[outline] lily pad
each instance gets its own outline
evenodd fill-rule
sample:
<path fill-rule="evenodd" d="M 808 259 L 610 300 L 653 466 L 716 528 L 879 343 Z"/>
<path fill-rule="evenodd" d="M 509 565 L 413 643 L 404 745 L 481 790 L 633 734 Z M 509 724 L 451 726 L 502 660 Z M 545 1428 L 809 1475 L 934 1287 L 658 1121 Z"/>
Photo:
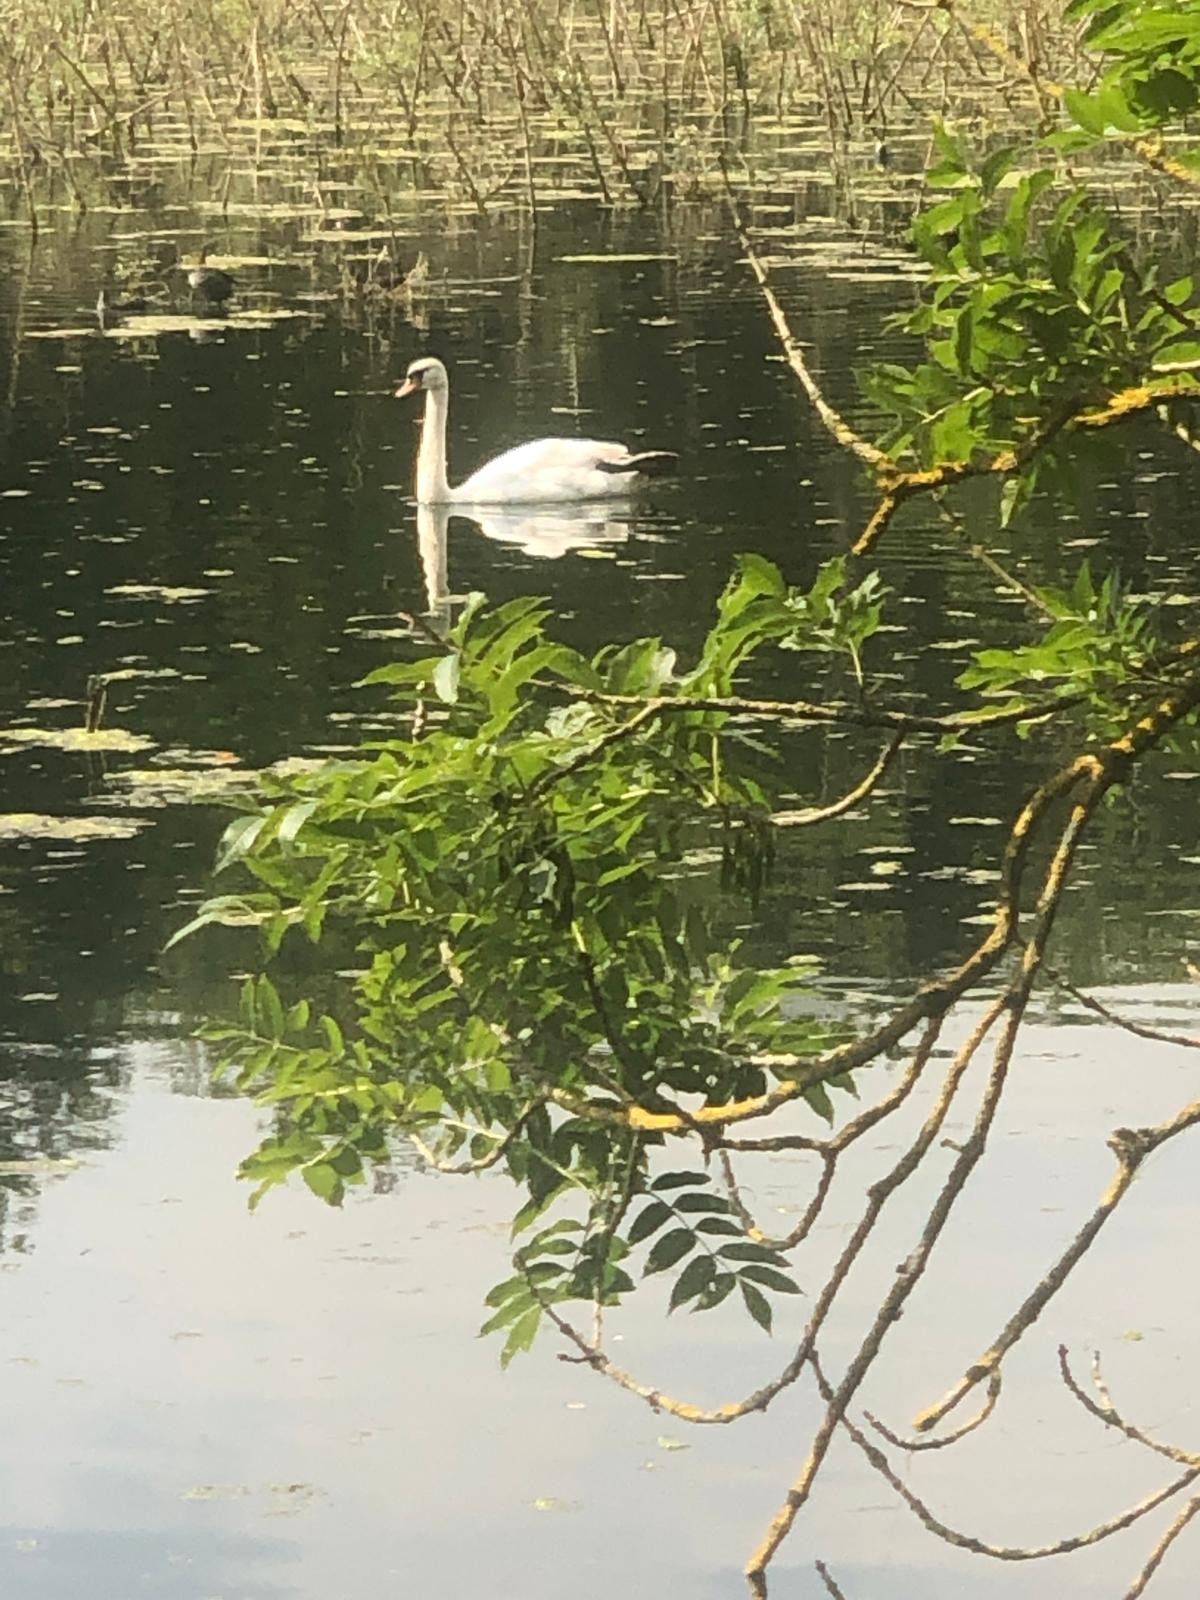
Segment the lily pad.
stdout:
<path fill-rule="evenodd" d="M 169 604 L 190 602 L 207 596 L 213 592 L 209 589 L 184 586 L 166 586 L 154 584 L 142 584 L 131 583 L 112 586 L 105 591 L 106 594 L 139 599 L 157 599 Z"/>
<path fill-rule="evenodd" d="M 96 336 L 98 329 L 93 325 L 88 326 L 66 326 L 44 329 L 29 329 L 25 331 L 25 337 L 29 339 L 41 339 L 46 340 L 65 339 Z"/>
<path fill-rule="evenodd" d="M 151 667 L 129 666 L 105 672 L 100 675 L 106 685 L 122 681 L 152 679 L 179 678 L 183 676 L 179 669 L 171 667 Z M 35 704 L 30 702 L 31 707 Z"/>
<path fill-rule="evenodd" d="M 148 825 L 140 819 L 124 816 L 88 815 L 71 817 L 32 813 L 0 813 L 0 840 L 40 839 L 63 842 L 84 842 L 94 839 L 129 839 Z"/>
<path fill-rule="evenodd" d="M 71 1157 L 56 1158 L 45 1155 L 33 1155 L 24 1159 L 0 1161 L 0 1178 L 48 1175 L 76 1170 L 82 1165 L 81 1161 Z"/>
<path fill-rule="evenodd" d="M 18 746 L 42 746 L 71 751 L 98 752 L 133 752 L 153 748 L 155 741 L 149 737 L 119 728 L 105 728 L 90 730 L 83 727 L 61 728 L 9 727 L 0 729 L 0 753 L 5 745 Z"/>
<path fill-rule="evenodd" d="M 613 264 L 667 262 L 673 262 L 679 259 L 674 253 L 621 253 L 605 254 L 583 253 L 561 255 L 557 259 L 562 262 L 576 264 Z"/>
<path fill-rule="evenodd" d="M 200 804 L 226 801 L 234 793 L 245 792 L 255 786 L 258 774 L 244 769 L 168 767 L 127 770 L 110 776 L 109 783 L 113 792 L 110 803 L 127 804 L 135 808 L 156 809 L 177 804 Z"/>

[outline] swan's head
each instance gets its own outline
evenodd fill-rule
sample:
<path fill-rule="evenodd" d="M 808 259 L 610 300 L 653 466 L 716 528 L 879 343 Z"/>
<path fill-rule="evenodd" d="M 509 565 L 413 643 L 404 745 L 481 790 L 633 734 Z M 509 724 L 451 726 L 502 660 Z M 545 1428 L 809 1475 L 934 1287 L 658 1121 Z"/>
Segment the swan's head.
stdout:
<path fill-rule="evenodd" d="M 445 392 L 448 387 L 448 378 L 445 366 L 435 357 L 423 357 L 411 363 L 407 370 L 404 382 L 396 391 L 396 398 L 402 398 L 420 391 Z"/>

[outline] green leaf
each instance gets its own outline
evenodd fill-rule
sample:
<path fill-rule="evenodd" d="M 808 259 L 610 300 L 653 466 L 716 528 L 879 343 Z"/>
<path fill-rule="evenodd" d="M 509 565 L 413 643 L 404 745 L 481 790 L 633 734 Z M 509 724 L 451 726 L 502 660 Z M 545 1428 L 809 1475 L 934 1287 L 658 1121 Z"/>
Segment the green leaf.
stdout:
<path fill-rule="evenodd" d="M 773 1314 L 771 1305 L 762 1292 L 743 1278 L 738 1282 L 745 1306 L 753 1318 L 763 1330 L 769 1334 L 772 1330 Z"/>
<path fill-rule="evenodd" d="M 669 1311 L 673 1311 L 690 1299 L 700 1296 L 710 1285 L 716 1276 L 716 1267 L 712 1257 L 705 1254 L 694 1257 L 683 1271 L 673 1287 L 669 1301 Z"/>
<path fill-rule="evenodd" d="M 1012 168 L 1018 159 L 1020 153 L 1016 146 L 1003 146 L 995 149 L 986 156 L 980 166 L 980 182 L 985 195 L 990 197 L 994 192 L 1001 181 Z"/>
<path fill-rule="evenodd" d="M 1188 337 L 1170 342 L 1160 347 L 1155 356 L 1154 365 L 1156 369 L 1161 370 L 1168 365 L 1184 367 L 1192 367 L 1200 365 L 1200 338 Z"/>
<path fill-rule="evenodd" d="M 1144 120 L 1137 114 L 1120 88 L 1116 83 L 1111 82 L 1101 85 L 1098 95 L 1099 107 L 1106 125 L 1120 131 L 1134 133 L 1142 131 L 1145 125 Z"/>
<path fill-rule="evenodd" d="M 706 1311 L 714 1309 L 726 1300 L 738 1286 L 738 1278 L 732 1273 L 717 1273 L 704 1291 L 696 1299 L 693 1311 Z"/>
<path fill-rule="evenodd" d="M 517 1274 L 490 1288 L 483 1302 L 489 1306 L 500 1306 L 520 1297 L 526 1302 L 529 1298 L 528 1282 L 523 1274 Z"/>
<path fill-rule="evenodd" d="M 257 989 L 257 1002 L 262 1027 L 272 1040 L 281 1040 L 284 1036 L 286 1023 L 282 1004 L 277 989 L 265 975 L 258 980 Z"/>
<path fill-rule="evenodd" d="M 480 1326 L 478 1337 L 484 1337 L 508 1327 L 527 1311 L 534 1302 L 526 1287 L 522 1296 L 514 1296 L 502 1303 L 497 1311 Z"/>
<path fill-rule="evenodd" d="M 778 1252 L 765 1244 L 751 1241 L 746 1241 L 722 1246 L 718 1250 L 721 1256 L 731 1260 L 755 1261 L 778 1264 L 780 1258 Z"/>
<path fill-rule="evenodd" d="M 666 1203 L 659 1201 L 651 1201 L 639 1214 L 629 1231 L 628 1241 L 631 1246 L 641 1243 L 672 1218 L 672 1209 Z"/>
<path fill-rule="evenodd" d="M 1063 100 L 1070 115 L 1086 132 L 1101 136 L 1106 130 L 1106 117 L 1100 100 L 1070 86 L 1063 89 Z"/>
<path fill-rule="evenodd" d="M 535 1303 L 522 1313 L 518 1319 L 513 1323 L 500 1354 L 500 1364 L 502 1369 L 506 1369 L 517 1353 L 527 1352 L 531 1347 L 537 1335 L 543 1313 L 541 1306 Z"/>
<path fill-rule="evenodd" d="M 1009 202 L 1002 227 L 1002 233 L 1009 255 L 1019 259 L 1024 253 L 1032 209 L 1038 198 L 1054 181 L 1053 173 L 1044 169 L 1021 178 Z"/>
<path fill-rule="evenodd" d="M 442 657 L 435 668 L 432 677 L 432 685 L 436 694 L 444 703 L 455 704 L 458 699 L 461 667 L 461 656 L 458 652 Z"/>
<path fill-rule="evenodd" d="M 740 1238 L 744 1236 L 744 1228 L 727 1216 L 714 1215 L 700 1218 L 696 1224 L 696 1232 L 708 1235 L 714 1235 Z"/>
<path fill-rule="evenodd" d="M 688 1229 L 677 1229 L 665 1235 L 658 1240 L 651 1251 L 644 1269 L 644 1275 L 648 1276 L 668 1269 L 673 1266 L 695 1247 L 696 1241 L 695 1235 Z"/>
<path fill-rule="evenodd" d="M 693 1192 L 679 1196 L 674 1203 L 676 1210 L 685 1213 L 729 1213 L 733 1210 L 730 1202 L 720 1196 L 710 1192 Z"/>
<path fill-rule="evenodd" d="M 1189 275 L 1176 280 L 1165 286 L 1162 292 L 1163 296 L 1172 306 L 1179 307 L 1190 301 L 1194 293 L 1194 278 Z"/>
<path fill-rule="evenodd" d="M 755 1282 L 774 1289 L 779 1293 L 798 1294 L 802 1292 L 792 1280 L 776 1269 L 763 1265 L 753 1264 L 742 1268 L 741 1279 L 751 1279 Z"/>
<path fill-rule="evenodd" d="M 955 358 L 959 373 L 971 374 L 974 345 L 974 334 L 975 324 L 972 309 L 968 306 L 960 313 L 955 330 Z"/>
<path fill-rule="evenodd" d="M 734 575 L 730 580 L 720 602 L 721 615 L 725 621 L 733 620 L 744 612 L 752 600 L 766 596 L 779 598 L 785 594 L 786 588 L 779 568 L 766 558 L 755 553 L 743 553 L 738 556 Z"/>
<path fill-rule="evenodd" d="M 318 803 L 314 798 L 306 801 L 299 802 L 287 808 L 282 815 L 276 831 L 276 837 L 281 845 L 290 844 L 296 837 L 304 825 L 316 811 Z"/>
<path fill-rule="evenodd" d="M 323 1161 L 305 1166 L 301 1169 L 301 1175 L 311 1191 L 332 1206 L 340 1206 L 344 1198 L 344 1185 L 343 1180 L 328 1161 Z"/>
<path fill-rule="evenodd" d="M 264 813 L 239 818 L 228 825 L 220 842 L 214 871 L 219 874 L 248 853 L 267 825 L 268 818 Z"/>
<path fill-rule="evenodd" d="M 824 1084 L 818 1083 L 809 1086 L 803 1092 L 803 1097 L 808 1105 L 828 1123 L 832 1124 L 834 1117 L 834 1109 L 828 1092 Z"/>

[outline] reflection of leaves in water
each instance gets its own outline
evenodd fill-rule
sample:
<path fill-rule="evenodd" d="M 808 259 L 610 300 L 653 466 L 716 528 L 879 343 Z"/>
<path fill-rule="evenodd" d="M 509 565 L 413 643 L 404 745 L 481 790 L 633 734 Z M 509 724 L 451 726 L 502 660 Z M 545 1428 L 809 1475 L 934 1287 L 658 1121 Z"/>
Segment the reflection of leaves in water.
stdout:
<path fill-rule="evenodd" d="M 301 1482 L 280 1482 L 267 1485 L 263 1491 L 274 1498 L 266 1514 L 271 1516 L 294 1515 L 303 1510 L 312 1502 L 318 1492 L 312 1484 Z M 247 1485 L 201 1484 L 188 1489 L 180 1497 L 186 1501 L 212 1501 L 248 1498 L 256 1492 Z"/>
<path fill-rule="evenodd" d="M 96 323 L 75 326 L 65 325 L 24 330 L 24 338 L 36 340 L 64 340 L 101 337 L 111 340 L 133 340 L 173 333 L 194 333 L 199 327 L 208 330 L 253 331 L 268 328 L 276 323 L 310 317 L 311 313 L 296 307 L 255 307 L 234 311 L 224 316 L 172 313 L 120 314 L 120 319 L 101 329 Z"/>
<path fill-rule="evenodd" d="M 224 752 L 211 752 L 207 757 L 187 756 L 196 766 L 130 769 L 108 775 L 111 803 L 138 808 L 155 809 L 171 805 L 216 803 L 225 801 L 237 793 L 244 793 L 255 788 L 259 775 L 257 771 L 228 765 L 233 758 Z"/>
<path fill-rule="evenodd" d="M 233 796 L 255 791 L 265 771 L 276 777 L 314 771 L 325 764 L 319 759 L 299 757 L 282 760 L 265 769 L 245 768 L 236 765 L 237 758 L 226 751 L 198 752 L 164 752 L 192 765 L 127 769 L 106 775 L 109 804 L 134 808 L 155 809 L 171 805 L 206 804 L 221 803 Z"/>
<path fill-rule="evenodd" d="M 73 1157 L 56 1158 L 44 1155 L 34 1155 L 24 1159 L 0 1161 L 0 1178 L 19 1177 L 46 1176 L 74 1171 L 81 1167 L 82 1163 Z"/>
<path fill-rule="evenodd" d="M 317 1492 L 313 1485 L 302 1482 L 294 1483 L 275 1483 L 268 1486 L 270 1494 L 275 1498 L 275 1502 L 266 1514 L 272 1516 L 283 1516 L 294 1515 L 306 1509 L 312 1502 Z"/>
<path fill-rule="evenodd" d="M 565 254 L 556 258 L 561 262 L 575 264 L 609 264 L 671 262 L 678 260 L 677 255 L 669 253 L 621 253 L 601 254 L 587 253 Z"/>
<path fill-rule="evenodd" d="M 298 308 L 276 307 L 255 307 L 251 309 L 235 310 L 226 315 L 216 316 L 209 314 L 203 316 L 176 314 L 130 315 L 117 324 L 105 329 L 104 336 L 109 339 L 130 340 L 174 333 L 194 334 L 199 328 L 211 332 L 228 330 L 254 331 L 270 327 L 274 323 L 308 317 L 312 314 Z"/>
<path fill-rule="evenodd" d="M 91 730 L 81 727 L 58 729 L 31 727 L 0 728 L 0 754 L 6 745 L 43 746 L 71 751 L 114 752 L 135 752 L 153 747 L 155 741 L 149 737 L 119 728 L 106 728 Z"/>
<path fill-rule="evenodd" d="M 127 839 L 132 837 L 147 825 L 144 821 L 131 817 L 95 816 L 90 815 L 69 817 L 30 813 L 0 814 L 0 840 L 19 839 L 43 839 L 56 841 L 79 842 L 100 838 Z"/>
<path fill-rule="evenodd" d="M 160 600 L 169 604 L 190 602 L 208 596 L 214 592 L 210 589 L 181 586 L 172 587 L 154 584 L 144 584 L 128 583 L 110 587 L 104 592 L 109 595 L 132 598 Z"/>
<path fill-rule="evenodd" d="M 181 678 L 183 674 L 179 669 L 172 667 L 160 667 L 129 666 L 107 671 L 99 675 L 105 685 L 123 681 L 134 680 Z M 60 701 L 42 703 L 66 705 L 74 702 Z M 29 709 L 35 708 L 38 703 L 30 701 Z"/>

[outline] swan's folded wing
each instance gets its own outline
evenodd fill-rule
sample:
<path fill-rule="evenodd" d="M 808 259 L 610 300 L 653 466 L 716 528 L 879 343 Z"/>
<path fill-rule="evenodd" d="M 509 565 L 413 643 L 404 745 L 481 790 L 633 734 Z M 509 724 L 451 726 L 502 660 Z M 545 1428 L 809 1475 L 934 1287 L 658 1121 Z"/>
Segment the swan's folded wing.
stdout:
<path fill-rule="evenodd" d="M 638 476 L 669 476 L 677 469 L 678 457 L 675 452 L 658 450 L 631 453 L 626 451 L 622 459 L 598 462 L 599 470 L 611 474 L 630 474 Z"/>
<path fill-rule="evenodd" d="M 641 470 L 634 455 L 621 443 L 569 438 L 545 438 L 520 445 L 485 464 L 454 491 L 454 500 L 459 503 L 519 505 L 546 502 L 562 502 L 616 497 L 628 493 L 631 477 Z"/>

